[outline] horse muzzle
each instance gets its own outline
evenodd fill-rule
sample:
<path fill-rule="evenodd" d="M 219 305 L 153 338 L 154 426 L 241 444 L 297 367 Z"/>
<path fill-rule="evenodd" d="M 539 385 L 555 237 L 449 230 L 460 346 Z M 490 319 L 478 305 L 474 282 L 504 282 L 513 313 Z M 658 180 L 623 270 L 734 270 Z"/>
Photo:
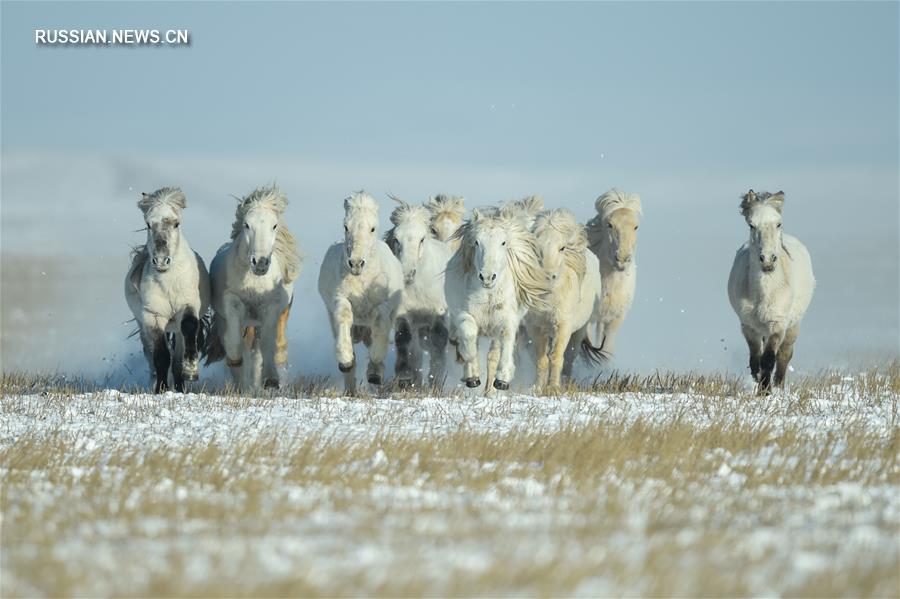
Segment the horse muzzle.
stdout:
<path fill-rule="evenodd" d="M 269 270 L 271 263 L 271 259 L 267 257 L 258 257 L 253 256 L 250 261 L 251 265 L 251 269 L 254 275 L 261 276 L 266 275 Z"/>
<path fill-rule="evenodd" d="M 359 276 L 362 272 L 365 265 L 365 259 L 348 259 L 348 266 L 351 274 L 355 276 Z"/>
<path fill-rule="evenodd" d="M 155 269 L 159 272 L 163 272 L 167 271 L 170 267 L 172 260 L 170 256 L 160 257 L 162 256 L 154 256 L 151 261 Z"/>

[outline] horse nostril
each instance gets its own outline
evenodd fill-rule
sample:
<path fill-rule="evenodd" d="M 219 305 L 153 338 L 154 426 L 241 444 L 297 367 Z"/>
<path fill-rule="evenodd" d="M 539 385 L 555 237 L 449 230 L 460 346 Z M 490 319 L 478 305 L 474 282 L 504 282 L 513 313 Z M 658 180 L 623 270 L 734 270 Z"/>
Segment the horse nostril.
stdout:
<path fill-rule="evenodd" d="M 365 260 L 360 260 L 359 263 L 359 267 L 362 268 L 365 266 Z"/>
<path fill-rule="evenodd" d="M 496 273 L 492 275 L 491 278 L 492 281 L 496 280 L 497 276 Z"/>
<path fill-rule="evenodd" d="M 773 262 L 777 261 L 777 255 L 775 255 L 773 254 L 771 259 L 772 259 Z"/>
<path fill-rule="evenodd" d="M 765 259 L 764 255 L 760 255 L 759 258 L 760 262 L 764 262 L 765 260 Z"/>
<path fill-rule="evenodd" d="M 479 273 L 479 278 L 482 282 L 484 281 L 484 277 L 483 274 Z"/>
<path fill-rule="evenodd" d="M 256 266 L 257 264 L 257 258 L 255 257 L 251 257 L 251 265 Z"/>
<path fill-rule="evenodd" d="M 166 257 L 165 261 L 165 265 L 169 265 L 171 262 L 171 257 Z"/>
<path fill-rule="evenodd" d="M 348 266 L 351 268 L 355 267 L 354 266 L 354 264 L 352 260 L 348 260 Z"/>
<path fill-rule="evenodd" d="M 409 274 L 411 277 L 416 275 L 417 270 L 416 269 L 412 269 Z"/>

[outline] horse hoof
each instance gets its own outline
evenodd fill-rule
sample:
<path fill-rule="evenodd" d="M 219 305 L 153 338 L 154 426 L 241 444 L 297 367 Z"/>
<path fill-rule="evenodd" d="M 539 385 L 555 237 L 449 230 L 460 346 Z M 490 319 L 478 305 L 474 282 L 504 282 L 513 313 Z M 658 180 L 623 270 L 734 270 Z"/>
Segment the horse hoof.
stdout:
<path fill-rule="evenodd" d="M 376 374 L 369 374 L 367 378 L 368 383 L 372 384 L 373 385 L 381 385 L 382 383 L 382 378 L 380 375 Z"/>
<path fill-rule="evenodd" d="M 398 379 L 397 383 L 399 389 L 403 390 L 411 388 L 413 384 L 411 379 Z"/>
<path fill-rule="evenodd" d="M 235 360 L 229 359 L 231 358 L 226 358 L 226 362 L 228 367 L 234 368 L 241 367 L 243 363 L 243 359 L 242 357 Z"/>
<path fill-rule="evenodd" d="M 345 373 L 351 372 L 355 366 L 355 359 L 347 363 L 339 363 L 338 366 L 340 372 Z"/>
<path fill-rule="evenodd" d="M 493 387 L 498 390 L 508 390 L 509 388 L 509 383 L 498 379 L 495 379 L 493 383 Z"/>
<path fill-rule="evenodd" d="M 185 381 L 189 381 L 193 382 L 199 380 L 199 374 L 198 370 L 187 370 L 187 369 L 183 371 L 183 376 Z"/>
<path fill-rule="evenodd" d="M 481 386 L 480 378 L 476 377 L 472 377 L 474 378 L 469 378 L 465 379 L 465 383 L 468 388 L 476 388 Z"/>
<path fill-rule="evenodd" d="M 264 388 L 267 389 L 278 389 L 279 387 L 279 383 L 277 380 L 273 379 L 266 379 L 264 383 Z"/>

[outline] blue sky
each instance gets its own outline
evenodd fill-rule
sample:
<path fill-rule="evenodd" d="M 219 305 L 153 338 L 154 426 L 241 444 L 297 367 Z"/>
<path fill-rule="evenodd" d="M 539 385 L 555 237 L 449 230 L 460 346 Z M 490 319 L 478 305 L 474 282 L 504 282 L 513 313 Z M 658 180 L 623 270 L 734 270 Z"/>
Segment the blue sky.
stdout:
<path fill-rule="evenodd" d="M 23 3 L 3 1 L 3 148 L 35 147 L 198 154 L 297 156 L 330 159 L 517 166 L 637 167 L 648 172 L 791 163 L 805 166 L 854 163 L 897 164 L 898 3 L 881 3 L 456 3 Z M 34 46 L 33 30 L 38 27 L 91 28 L 146 27 L 191 29 L 193 44 L 188 48 L 56 48 Z"/>
<path fill-rule="evenodd" d="M 586 221 L 593 213 L 593 199 L 614 185 L 642 195 L 645 214 L 638 247 L 639 278 L 634 306 L 622 330 L 615 367 L 646 372 L 659 368 L 742 369 L 747 353 L 724 291 L 734 251 L 748 236 L 737 211 L 738 196 L 749 188 L 786 191 L 785 228 L 809 246 L 818 283 L 793 362 L 800 370 L 900 356 L 900 140 L 900 5 L 896 2 L 506 3 L 2 2 L 2 13 L 1 241 L 4 257 L 39 252 L 110 256 L 108 279 L 97 279 L 85 301 L 97 306 L 97 322 L 128 318 L 118 282 L 129 244 L 139 243 L 136 193 L 165 185 L 183 185 L 190 201 L 184 230 L 207 261 L 228 233 L 235 195 L 274 180 L 282 184 L 292 201 L 287 220 L 310 257 L 297 285 L 299 315 L 290 324 L 294 346 L 330 336 L 315 285 L 319 261 L 329 243 L 340 235 L 340 201 L 351 191 L 364 187 L 382 201 L 382 222 L 390 210 L 387 191 L 415 202 L 440 191 L 465 195 L 470 207 L 537 193 Z M 36 47 L 34 28 L 187 28 L 193 37 L 191 47 Z M 333 372 L 330 351 L 304 353 L 301 371 Z M 115 354 L 123 336 L 117 329 L 113 340 L 83 348 L 80 357 Z"/>

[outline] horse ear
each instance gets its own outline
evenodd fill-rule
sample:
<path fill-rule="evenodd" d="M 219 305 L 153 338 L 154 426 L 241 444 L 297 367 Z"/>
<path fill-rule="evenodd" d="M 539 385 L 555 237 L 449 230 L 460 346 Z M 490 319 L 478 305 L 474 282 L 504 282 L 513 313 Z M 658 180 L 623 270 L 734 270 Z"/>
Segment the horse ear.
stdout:
<path fill-rule="evenodd" d="M 350 206 L 350 199 L 349 197 L 344 199 L 343 204 L 344 210 L 348 210 Z"/>
<path fill-rule="evenodd" d="M 774 208 L 781 214 L 782 213 L 783 205 L 785 200 L 784 191 L 779 191 L 772 195 L 768 199 L 768 203 Z"/>
<path fill-rule="evenodd" d="M 750 210 L 753 203 L 757 201 L 757 197 L 754 191 L 751 188 L 747 193 L 742 196 L 742 201 L 740 207 L 741 214 L 746 218 L 749 216 Z"/>
<path fill-rule="evenodd" d="M 472 214 L 471 221 L 474 222 L 478 221 L 481 217 L 481 212 L 478 208 L 474 208 L 472 212 Z"/>

